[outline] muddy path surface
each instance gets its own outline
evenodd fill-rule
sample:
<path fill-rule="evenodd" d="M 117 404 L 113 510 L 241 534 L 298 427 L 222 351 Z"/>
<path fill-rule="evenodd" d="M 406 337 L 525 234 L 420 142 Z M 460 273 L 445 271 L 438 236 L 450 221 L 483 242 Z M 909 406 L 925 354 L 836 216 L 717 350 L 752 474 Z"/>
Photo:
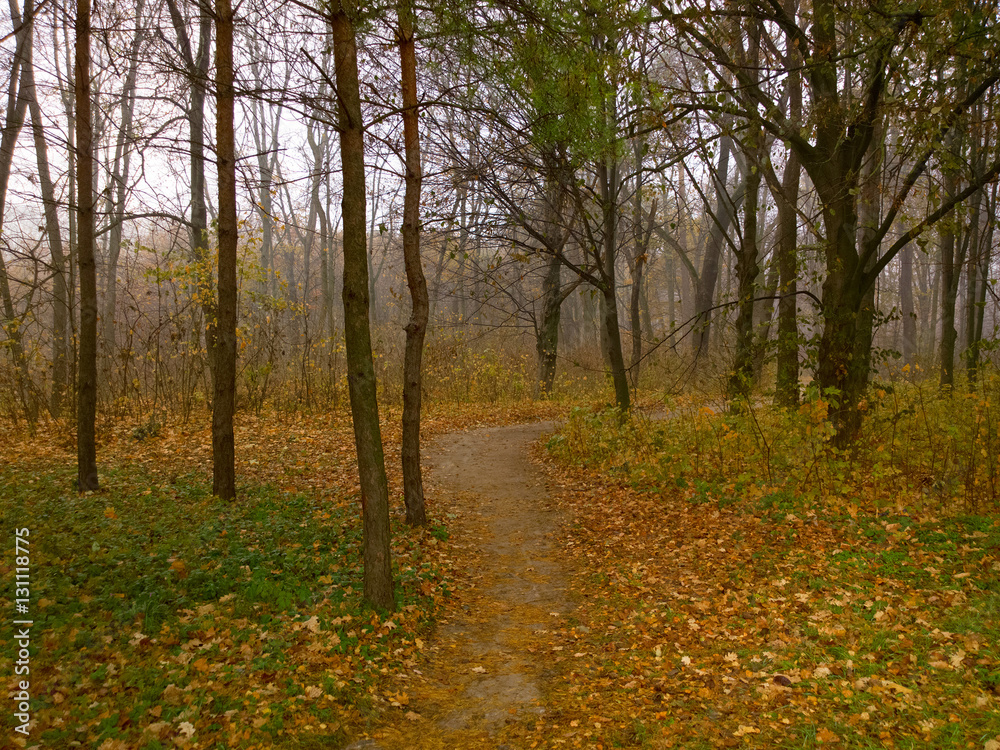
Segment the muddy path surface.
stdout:
<path fill-rule="evenodd" d="M 528 458 L 532 444 L 556 426 L 552 422 L 508 427 L 486 428 L 443 436 L 432 445 L 426 456 L 428 489 L 435 515 L 452 517 L 448 525 L 458 561 L 470 567 L 471 585 L 458 592 L 456 606 L 442 619 L 427 644 L 428 660 L 404 678 L 407 701 L 392 724 L 348 746 L 349 750 L 411 748 L 514 748 L 502 739 L 509 724 L 544 722 L 547 688 L 557 672 L 555 632 L 564 631 L 572 606 L 566 590 L 570 571 L 553 540 L 562 518 L 547 494 L 541 470 Z"/>

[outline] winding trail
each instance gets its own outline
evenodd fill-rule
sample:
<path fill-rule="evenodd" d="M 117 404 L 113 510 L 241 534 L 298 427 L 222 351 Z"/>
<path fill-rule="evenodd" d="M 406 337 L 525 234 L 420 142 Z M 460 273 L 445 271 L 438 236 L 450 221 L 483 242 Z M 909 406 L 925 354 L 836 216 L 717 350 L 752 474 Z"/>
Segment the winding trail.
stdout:
<path fill-rule="evenodd" d="M 528 460 L 529 445 L 556 426 L 552 422 L 453 433 L 436 440 L 427 455 L 429 497 L 435 499 L 437 513 L 455 515 L 449 524 L 453 545 L 473 566 L 474 589 L 460 593 L 460 606 L 450 618 L 441 620 L 428 645 L 431 655 L 421 672 L 415 669 L 403 687 L 408 691 L 407 716 L 369 738 L 349 745 L 349 750 L 431 748 L 504 748 L 496 736 L 506 723 L 532 721 L 545 714 L 546 684 L 553 677 L 552 634 L 572 608 L 567 595 L 568 568 L 559 558 L 551 537 L 558 528 L 560 514 L 549 499 L 541 472 Z"/>

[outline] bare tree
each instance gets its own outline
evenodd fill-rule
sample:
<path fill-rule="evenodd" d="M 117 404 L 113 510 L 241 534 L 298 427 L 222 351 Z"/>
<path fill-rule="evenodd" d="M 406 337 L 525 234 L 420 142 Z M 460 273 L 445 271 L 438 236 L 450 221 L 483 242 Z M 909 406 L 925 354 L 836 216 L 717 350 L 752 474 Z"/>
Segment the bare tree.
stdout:
<path fill-rule="evenodd" d="M 77 427 L 78 487 L 81 492 L 99 489 L 96 455 L 97 362 L 97 325 L 98 321 L 95 246 L 94 150 L 91 111 L 91 68 L 90 49 L 91 27 L 91 0 L 77 0 L 75 25 L 76 35 L 76 56 L 74 70 L 76 107 L 78 262 L 80 285 L 80 335 L 77 392 Z"/>
<path fill-rule="evenodd" d="M 366 249 L 366 188 L 364 158 L 364 130 L 362 118 L 355 29 L 347 7 L 339 0 L 331 4 L 329 18 L 332 35 L 343 175 L 343 238 L 344 261 L 343 284 L 344 321 L 347 352 L 348 383 L 362 496 L 364 563 L 364 597 L 372 604 L 390 610 L 395 609 L 394 588 L 392 575 L 387 483 L 378 414 L 378 408 L 369 319 L 368 259 Z"/>

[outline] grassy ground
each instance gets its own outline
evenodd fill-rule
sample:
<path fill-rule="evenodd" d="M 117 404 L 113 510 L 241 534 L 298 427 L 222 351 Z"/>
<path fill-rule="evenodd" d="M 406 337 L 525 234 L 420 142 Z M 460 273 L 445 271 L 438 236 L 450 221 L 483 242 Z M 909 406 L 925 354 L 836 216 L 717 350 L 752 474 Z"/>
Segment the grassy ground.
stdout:
<path fill-rule="evenodd" d="M 552 702 L 563 707 L 562 720 L 544 729 L 544 745 L 623 747 L 811 747 L 1000 748 L 1000 528 L 995 507 L 981 498 L 972 506 L 963 480 L 949 475 L 946 457 L 913 452 L 915 443 L 947 439 L 960 456 L 975 403 L 928 404 L 939 418 L 926 435 L 897 418 L 896 445 L 881 443 L 870 432 L 849 456 L 830 450 L 815 401 L 784 417 L 767 410 L 728 415 L 704 406 L 673 404 L 674 419 L 654 423 L 580 411 L 549 445 L 552 477 L 575 520 L 565 540 L 566 550 L 588 570 L 576 582 L 584 631 L 573 647 L 577 656 Z M 872 432 L 893 418 L 891 402 L 870 416 Z M 978 477 L 965 473 L 965 481 L 989 481 L 987 469 Z M 884 458 L 896 454 L 895 471 Z M 931 464 L 941 473 L 927 480 Z M 983 465 L 998 458 L 980 454 Z M 922 395 L 898 393 L 899 400 Z"/>
<path fill-rule="evenodd" d="M 210 497 L 210 435 L 203 429 L 180 425 L 104 425 L 99 453 L 103 491 L 81 496 L 73 490 L 72 438 L 52 424 L 34 438 L 5 434 L 6 465 L 0 471 L 0 515 L 8 534 L 0 574 L 7 583 L 14 579 L 14 528 L 30 528 L 30 684 L 32 727 L 27 740 L 15 733 L 12 712 L 4 712 L 3 734 L 25 747 L 167 748 L 337 747 L 380 716 L 381 709 L 400 697 L 384 694 L 391 675 L 416 664 L 436 612 L 448 600 L 455 567 L 447 543 L 446 519 L 435 516 L 431 528 L 414 532 L 401 522 L 398 465 L 398 415 L 387 415 L 384 427 L 394 506 L 393 545 L 398 611 L 389 615 L 365 609 L 361 600 L 359 498 L 350 421 L 341 417 L 272 414 L 262 419 L 244 416 L 238 427 L 240 498 L 232 505 Z M 428 415 L 427 435 L 475 424 L 522 421 L 553 409 L 529 406 L 508 409 L 469 407 Z M 13 649 L 4 647 L 0 668 L 12 697 L 16 692 Z M 0 608 L 13 612 L 13 587 L 4 586 Z"/>
<path fill-rule="evenodd" d="M 734 414 L 679 398 L 667 404 L 668 421 L 621 420 L 613 413 L 579 409 L 539 455 L 547 464 L 553 492 L 572 518 L 561 538 L 578 608 L 551 633 L 551 650 L 543 656 L 556 678 L 545 698 L 546 714 L 506 726 L 496 740 L 512 747 L 868 747 L 1000 749 L 1000 526 L 997 519 L 998 422 L 993 391 L 945 399 L 919 386 L 874 389 L 863 440 L 846 454 L 830 449 L 824 402 L 814 399 L 789 414 L 756 406 Z M 413 532 L 399 522 L 398 415 L 385 416 L 399 610 L 390 616 L 363 608 L 360 598 L 358 493 L 350 425 L 343 417 L 274 414 L 241 418 L 238 431 L 240 500 L 222 504 L 209 496 L 209 432 L 180 425 L 104 425 L 99 453 L 104 491 L 80 497 L 72 488 L 73 440 L 52 425 L 34 438 L 4 433 L 6 464 L 0 471 L 0 514 L 9 535 L 0 573 L 9 582 L 15 565 L 12 528 L 31 529 L 31 734 L 24 748 L 335 748 L 361 733 L 404 718 L 408 699 L 393 676 L 427 662 L 434 620 L 455 606 L 470 545 L 449 540 L 448 518 L 431 506 L 432 528 Z M 427 415 L 428 435 L 478 424 L 512 423 L 557 415 L 559 406 L 447 408 Z M 0 654 L 10 696 L 16 692 L 12 646 Z M 4 587 L 0 607 L 11 613 L 14 589 Z M 3 735 L 17 739 L 9 711 L 3 718 Z"/>

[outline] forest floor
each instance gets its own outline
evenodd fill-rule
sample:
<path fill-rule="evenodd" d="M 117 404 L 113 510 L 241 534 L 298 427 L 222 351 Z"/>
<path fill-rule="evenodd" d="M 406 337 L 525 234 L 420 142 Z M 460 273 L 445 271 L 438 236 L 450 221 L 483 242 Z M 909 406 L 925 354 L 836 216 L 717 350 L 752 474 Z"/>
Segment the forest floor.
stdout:
<path fill-rule="evenodd" d="M 439 437 L 427 455 L 429 488 L 436 511 L 455 517 L 449 528 L 455 555 L 468 575 L 429 642 L 422 667 L 400 676 L 407 698 L 406 712 L 398 711 L 396 723 L 372 732 L 371 737 L 354 742 L 348 748 L 484 748 L 497 746 L 500 731 L 509 737 L 512 727 L 545 726 L 547 689 L 559 667 L 552 660 L 574 636 L 566 618 L 574 608 L 567 593 L 570 571 L 553 540 L 562 516 L 547 492 L 541 470 L 527 459 L 530 445 L 555 426 L 550 422 L 527 425 L 477 429 Z"/>
<path fill-rule="evenodd" d="M 430 475 L 438 510 L 451 516 L 453 563 L 469 577 L 456 591 L 416 673 L 406 677 L 408 704 L 377 717 L 350 750 L 409 748 L 827 748 L 964 748 L 1000 750 L 1000 524 L 996 517 L 944 511 L 935 501 L 922 508 L 873 505 L 865 497 L 843 506 L 817 503 L 765 488 L 633 487 L 622 472 L 592 471 L 555 459 L 536 441 L 551 425 L 543 424 L 456 433 L 438 442 Z"/>
<path fill-rule="evenodd" d="M 1000 523 L 995 514 L 975 515 L 928 491 L 923 504 L 859 495 L 844 500 L 809 498 L 760 480 L 686 481 L 672 463 L 657 423 L 609 432 L 590 411 L 577 410 L 557 437 L 545 438 L 567 411 L 556 404 L 527 404 L 511 408 L 449 406 L 426 417 L 429 529 L 411 530 L 401 522 L 398 465 L 398 414 L 383 422 L 391 491 L 398 609 L 393 613 L 373 613 L 360 600 L 358 492 L 350 423 L 343 415 L 242 415 L 238 429 L 240 501 L 230 505 L 210 497 L 208 429 L 182 425 L 104 426 L 99 453 L 104 489 L 81 497 L 72 491 L 73 440 L 55 425 L 34 436 L 2 435 L 8 460 L 0 469 L 0 518 L 5 528 L 31 528 L 31 737 L 13 736 L 10 712 L 0 726 L 19 748 L 314 750 L 430 750 L 434 748 L 881 748 L 1000 750 Z M 13 692 L 13 658 L 5 648 L 0 668 Z M 623 459 L 614 446 L 623 434 L 639 450 Z M 742 460 L 744 439 L 734 431 L 729 459 Z M 8 581 L 14 559 L 4 556 L 0 573 Z M 10 612 L 12 591 L 3 591 L 0 606 Z"/>

